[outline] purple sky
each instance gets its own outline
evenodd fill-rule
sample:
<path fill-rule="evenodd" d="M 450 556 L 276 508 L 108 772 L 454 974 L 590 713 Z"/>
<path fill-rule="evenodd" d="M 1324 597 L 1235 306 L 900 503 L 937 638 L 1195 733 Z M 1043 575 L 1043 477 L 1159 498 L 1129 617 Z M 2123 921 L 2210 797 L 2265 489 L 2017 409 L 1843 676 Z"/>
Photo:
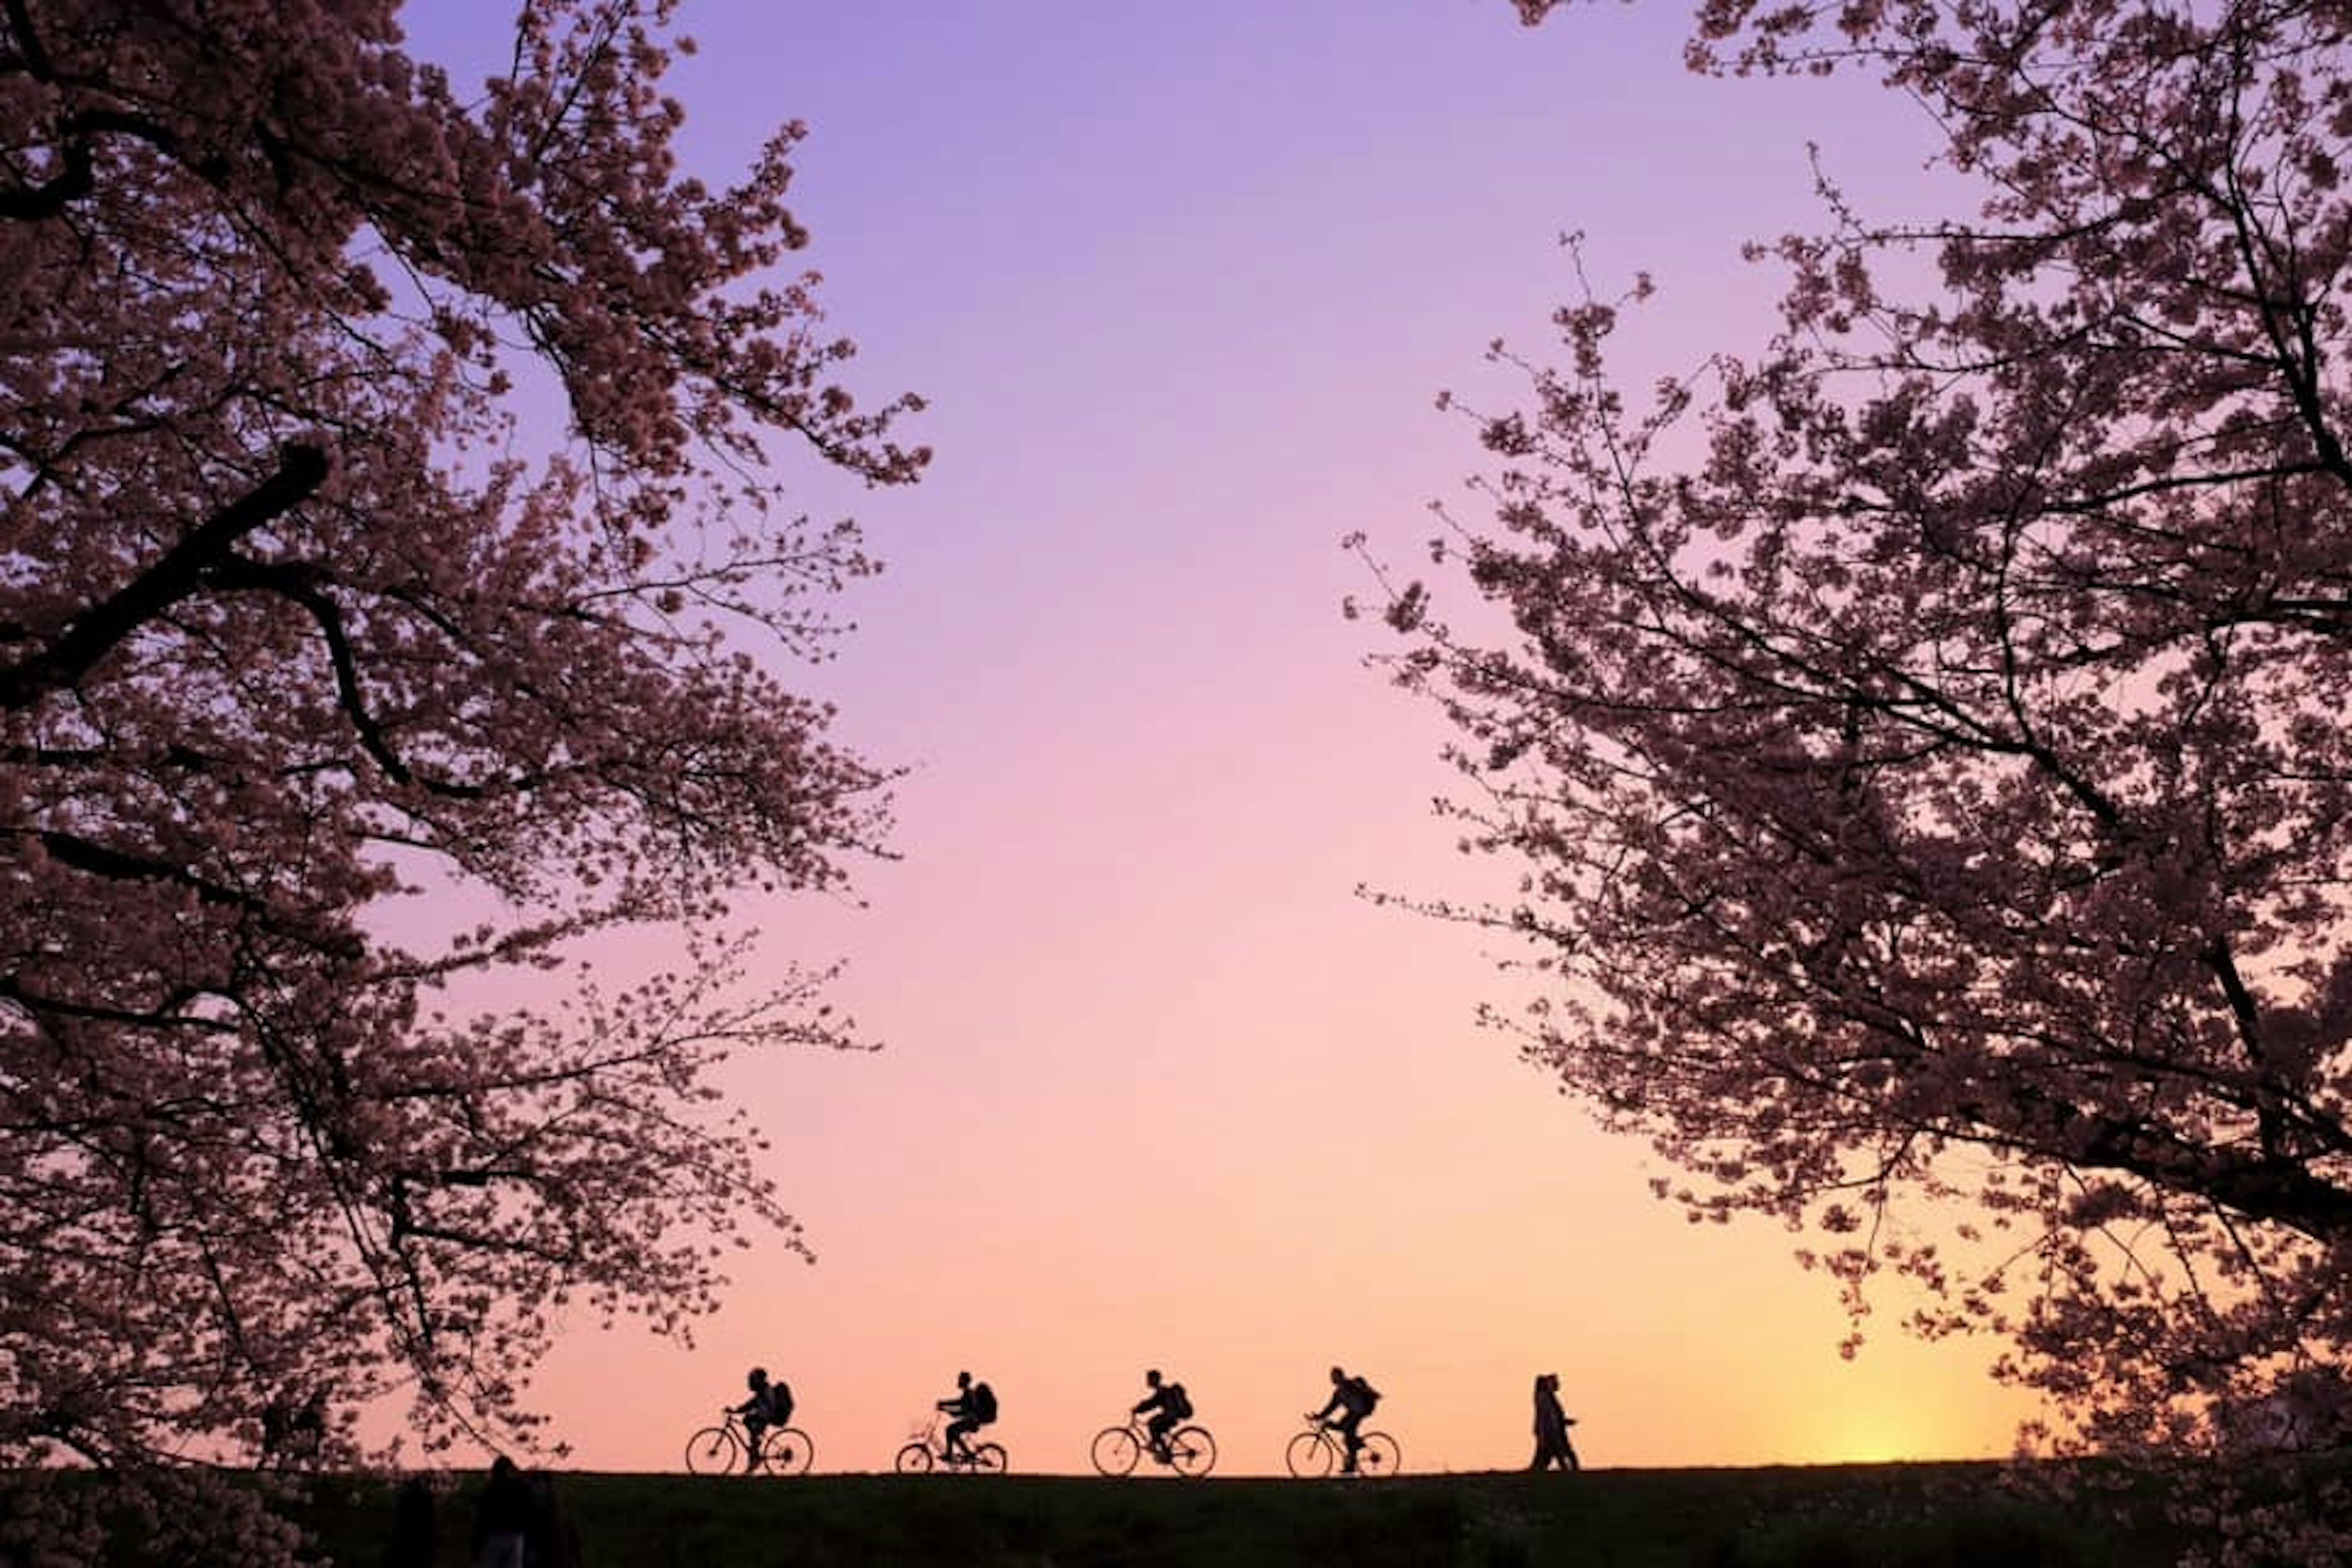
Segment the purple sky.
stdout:
<path fill-rule="evenodd" d="M 555 1358 L 544 1392 L 583 1466 L 674 1468 L 683 1437 L 760 1360 L 793 1380 L 824 1468 L 876 1468 L 962 1365 L 995 1382 L 1017 1468 L 1078 1469 L 1089 1434 L 1139 1396 L 1146 1364 L 1186 1378 L 1235 1474 L 1270 1469 L 1335 1359 L 1371 1373 L 1412 1468 L 1524 1463 L 1528 1380 L 1556 1369 L 1591 1463 L 1738 1463 L 2001 1452 L 2019 1406 L 1982 1384 L 1983 1349 L 1875 1342 L 1849 1366 L 1830 1285 L 1799 1273 L 1771 1230 L 1696 1231 L 1648 1195 L 1646 1151 L 1601 1137 L 1472 1011 L 1513 994 L 1490 942 L 1365 904 L 1356 884 L 1455 895 L 1496 885 L 1428 815 L 1439 727 L 1360 665 L 1381 640 L 1338 608 L 1369 586 L 1336 542 L 1356 528 L 1405 559 L 1482 458 L 1471 426 L 1432 407 L 1441 387 L 1500 408 L 1516 389 L 1481 357 L 1496 336 L 1540 356 L 1550 310 L 1572 291 L 1556 235 L 1578 228 L 1604 286 L 1647 268 L 1663 291 L 1632 343 L 1637 376 L 1757 346 L 1770 326 L 1771 275 L 1737 260 L 1740 241 L 1818 224 L 1807 142 L 1878 213 L 1902 212 L 1928 142 L 1916 111 L 1865 82 L 1710 82 L 1682 71 L 1676 7 L 1592 7 L 1523 30 L 1505 0 L 709 0 L 682 8 L 702 51 L 676 72 L 690 167 L 722 180 L 780 120 L 808 121 L 795 190 L 835 326 L 865 347 L 854 381 L 876 397 L 919 390 L 937 466 L 914 491 L 866 496 L 783 453 L 813 513 L 856 512 L 889 569 L 847 602 L 861 629 L 809 683 L 842 701 L 844 738 L 912 772 L 899 793 L 902 860 L 860 876 L 866 909 L 833 902 L 751 910 L 777 954 L 852 963 L 838 994 L 885 1052 L 745 1063 L 734 1081 L 780 1141 L 773 1164 L 823 1262 L 752 1262 L 694 1352 L 581 1331 Z M 501 58 L 494 6 L 432 0 L 409 12 L 413 50 L 476 75 Z"/>

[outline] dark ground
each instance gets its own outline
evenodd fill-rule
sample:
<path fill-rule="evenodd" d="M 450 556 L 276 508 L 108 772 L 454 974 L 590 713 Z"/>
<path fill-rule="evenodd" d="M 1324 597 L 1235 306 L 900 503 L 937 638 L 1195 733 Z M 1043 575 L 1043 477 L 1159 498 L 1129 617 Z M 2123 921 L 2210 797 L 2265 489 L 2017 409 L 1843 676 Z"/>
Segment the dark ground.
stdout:
<path fill-rule="evenodd" d="M 2148 1568 L 2174 1562 L 2180 1544 L 2146 1489 L 2128 1503 L 2013 1489 L 1997 1465 L 1908 1465 L 1705 1470 L 1608 1470 L 1558 1477 L 1511 1473 L 1414 1477 L 1368 1482 L 1259 1479 L 815 1476 L 790 1479 L 562 1474 L 560 1498 L 582 1544 L 582 1568 L 890 1568 L 898 1564 L 970 1568 L 1260 1568 L 1304 1563 L 1368 1568 Z M 322 1546 L 344 1568 L 379 1568 L 392 1510 L 390 1487 L 371 1480 L 319 1480 L 309 1516 Z M 440 1568 L 466 1568 L 470 1505 L 481 1479 L 445 1477 L 437 1508 Z"/>

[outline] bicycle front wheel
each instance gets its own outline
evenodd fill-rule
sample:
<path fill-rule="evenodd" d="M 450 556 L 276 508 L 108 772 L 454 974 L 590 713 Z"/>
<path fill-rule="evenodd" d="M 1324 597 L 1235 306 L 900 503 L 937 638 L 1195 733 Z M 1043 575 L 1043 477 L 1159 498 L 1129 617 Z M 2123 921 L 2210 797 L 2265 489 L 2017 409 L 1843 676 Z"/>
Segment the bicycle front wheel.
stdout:
<path fill-rule="evenodd" d="M 741 1458 L 741 1448 L 734 1433 L 725 1426 L 712 1426 L 698 1431 L 688 1442 L 685 1455 L 688 1470 L 696 1475 L 725 1475 L 737 1468 Z"/>
<path fill-rule="evenodd" d="M 1362 1443 L 1358 1460 L 1360 1473 L 1369 1477 L 1386 1477 L 1399 1473 L 1401 1466 L 1401 1449 L 1396 1441 L 1385 1432 L 1372 1431 L 1361 1434 Z"/>
<path fill-rule="evenodd" d="M 813 1461 L 813 1443 L 805 1433 L 796 1428 L 787 1427 L 767 1433 L 762 1456 L 764 1468 L 771 1474 L 787 1476 L 806 1473 Z"/>
<path fill-rule="evenodd" d="M 1207 1430 L 1197 1426 L 1188 1426 L 1180 1428 L 1171 1435 L 1169 1445 L 1171 1464 L 1180 1474 L 1188 1477 L 1205 1477 L 1213 1468 L 1217 1457 L 1214 1439 Z"/>
<path fill-rule="evenodd" d="M 920 1442 L 910 1442 L 898 1450 L 894 1462 L 894 1469 L 899 1474 L 922 1474 L 929 1472 L 933 1466 L 934 1457 L 927 1444 Z"/>
<path fill-rule="evenodd" d="M 1303 1479 L 1316 1479 L 1328 1474 L 1334 1463 L 1333 1443 L 1323 1433 L 1311 1430 L 1294 1436 L 1285 1452 L 1286 1464 L 1292 1476 Z"/>
<path fill-rule="evenodd" d="M 1008 1458 L 1004 1448 L 996 1443 L 984 1443 L 972 1447 L 971 1467 L 974 1473 L 998 1475 L 1004 1474 L 1008 1467 Z"/>
<path fill-rule="evenodd" d="M 1106 1427 L 1094 1438 L 1090 1450 L 1091 1461 L 1099 1473 L 1107 1477 L 1123 1477 L 1131 1473 L 1139 1462 L 1141 1449 L 1133 1431 L 1129 1426 Z"/>

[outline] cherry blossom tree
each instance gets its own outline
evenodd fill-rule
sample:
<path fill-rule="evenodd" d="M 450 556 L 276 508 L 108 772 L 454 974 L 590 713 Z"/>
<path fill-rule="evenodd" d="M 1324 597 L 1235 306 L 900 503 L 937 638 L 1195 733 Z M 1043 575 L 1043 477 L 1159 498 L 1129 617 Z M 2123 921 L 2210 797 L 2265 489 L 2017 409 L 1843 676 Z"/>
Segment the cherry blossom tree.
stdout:
<path fill-rule="evenodd" d="M 887 829 L 886 776 L 827 738 L 832 714 L 772 673 L 829 646 L 828 595 L 872 568 L 853 527 L 793 514 L 768 461 L 780 446 L 878 486 L 914 479 L 928 455 L 892 437 L 913 397 L 864 409 L 838 382 L 852 345 L 826 335 L 809 278 L 777 269 L 806 238 L 784 203 L 798 125 L 784 125 L 733 188 L 710 188 L 676 168 L 670 0 L 525 0 L 501 73 L 471 90 L 404 51 L 394 0 L 0 0 L 0 1469 L 60 1462 L 134 1478 L 162 1558 L 208 1539 L 230 1561 L 267 1562 L 286 1542 L 257 1518 L 227 1531 L 201 1464 L 355 1458 L 360 1407 L 404 1396 L 427 1437 L 528 1436 L 524 1382 L 559 1308 L 677 1331 L 712 1302 L 730 1247 L 793 1230 L 746 1121 L 714 1103 L 707 1069 L 737 1045 L 846 1042 L 813 973 L 789 969 L 748 990 L 749 939 L 723 919 L 735 889 L 831 889 Z M 612 994 L 583 980 L 562 1003 L 469 1017 L 446 992 L 549 991 L 581 939 L 646 921 L 698 933 L 684 972 Z M 0 1558 L 72 1562 L 103 1488 L 18 1490 L 0 1510 Z M 458 930 L 390 914 L 417 891 L 468 913 Z"/>
<path fill-rule="evenodd" d="M 1823 230 L 1757 248 L 1790 279 L 1769 341 L 1635 395 L 1611 376 L 1610 354 L 1654 289 L 1580 282 L 1555 356 L 1496 355 L 1527 377 L 1524 408 L 1473 412 L 1493 460 L 1475 518 L 1444 517 L 1423 582 L 1368 553 L 1402 649 L 1383 660 L 1451 717 L 1464 846 L 1517 869 L 1517 897 L 1429 908 L 1524 940 L 1533 998 L 1490 1015 L 1610 1127 L 1646 1139 L 1678 1174 L 1656 1184 L 1701 1219 L 1767 1214 L 1809 1232 L 1804 1258 L 1838 1279 L 1857 1319 L 1902 1276 L 1917 1331 L 2000 1335 L 2004 1374 L 2051 1397 L 2054 1442 L 2196 1451 L 2340 1445 L 2352 1425 L 2352 482 L 2344 350 L 2352 245 L 2352 11 L 2316 4 L 1886 4 L 1765 8 L 1732 0 L 1702 8 L 1691 57 L 1708 70 L 1871 69 L 1936 117 L 1946 176 L 1981 198 L 1968 215 L 1898 225 L 1864 219 L 1826 179 Z"/>

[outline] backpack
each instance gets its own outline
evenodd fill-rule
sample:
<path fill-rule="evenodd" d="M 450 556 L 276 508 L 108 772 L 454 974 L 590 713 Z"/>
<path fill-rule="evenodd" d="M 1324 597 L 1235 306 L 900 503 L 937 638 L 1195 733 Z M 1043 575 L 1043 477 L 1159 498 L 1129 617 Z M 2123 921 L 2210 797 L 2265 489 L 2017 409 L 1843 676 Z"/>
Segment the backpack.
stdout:
<path fill-rule="evenodd" d="M 1171 1418 L 1181 1420 L 1192 1417 L 1195 1412 L 1183 1386 L 1178 1383 L 1169 1383 L 1162 1389 L 1163 1408 Z"/>
<path fill-rule="evenodd" d="M 1377 1406 L 1381 1395 L 1366 1379 L 1357 1376 L 1348 1379 L 1348 1390 L 1354 1396 L 1344 1402 L 1352 1407 L 1356 1407 L 1361 1415 L 1370 1415 Z"/>
<path fill-rule="evenodd" d="M 996 1397 L 990 1386 L 984 1382 L 972 1384 L 968 1394 L 970 1410 L 972 1416 L 982 1422 L 992 1422 L 998 1418 L 998 1406 Z"/>
<path fill-rule="evenodd" d="M 789 1423 L 793 1413 L 795 1401 L 788 1384 L 777 1379 L 768 1386 L 768 1414 L 772 1423 L 780 1426 Z"/>

